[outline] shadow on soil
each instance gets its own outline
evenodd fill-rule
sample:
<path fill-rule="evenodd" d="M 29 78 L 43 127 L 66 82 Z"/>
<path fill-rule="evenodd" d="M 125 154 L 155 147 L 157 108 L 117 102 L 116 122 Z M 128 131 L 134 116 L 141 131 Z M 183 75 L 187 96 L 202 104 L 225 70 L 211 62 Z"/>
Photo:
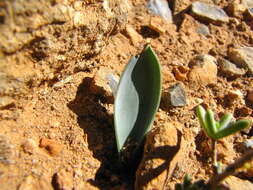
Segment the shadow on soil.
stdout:
<path fill-rule="evenodd" d="M 123 185 L 125 187 L 132 186 L 133 182 L 134 176 L 129 178 L 128 171 L 120 166 L 118 162 L 118 154 L 116 149 L 116 145 L 113 124 L 113 115 L 108 114 L 107 110 L 103 105 L 103 103 L 106 103 L 106 97 L 103 97 L 103 95 L 92 94 L 91 89 L 90 91 L 91 78 L 85 78 L 78 88 L 78 90 L 75 99 L 68 104 L 68 106 L 73 112 L 77 114 L 78 118 L 78 124 L 84 131 L 87 135 L 88 139 L 88 145 L 89 149 L 93 152 L 93 157 L 100 161 L 101 165 L 96 174 L 95 179 L 88 181 L 93 185 L 104 190 L 111 189 L 119 187 Z"/>
<path fill-rule="evenodd" d="M 113 124 L 113 115 L 109 114 L 103 104 L 107 104 L 107 97 L 104 97 L 102 92 L 100 95 L 91 93 L 90 87 L 92 79 L 90 78 L 85 78 L 81 84 L 79 85 L 75 99 L 68 104 L 68 106 L 78 117 L 78 123 L 87 135 L 88 139 L 88 147 L 93 153 L 93 157 L 99 160 L 101 164 L 96 173 L 95 179 L 90 180 L 89 183 L 97 187 L 102 190 L 120 189 L 121 187 L 124 189 L 134 189 L 134 184 L 136 168 L 138 164 L 132 162 L 126 166 L 119 163 L 118 154 L 117 152 L 115 138 Z M 178 151 L 179 145 L 175 147 L 160 147 L 152 151 L 155 151 L 146 159 L 159 158 L 163 159 L 165 163 L 145 174 L 143 183 L 146 184 L 165 170 L 166 170 L 173 156 Z M 142 152 L 141 152 L 136 162 L 139 162 L 142 157 Z M 181 140 L 181 133 L 178 138 Z"/>

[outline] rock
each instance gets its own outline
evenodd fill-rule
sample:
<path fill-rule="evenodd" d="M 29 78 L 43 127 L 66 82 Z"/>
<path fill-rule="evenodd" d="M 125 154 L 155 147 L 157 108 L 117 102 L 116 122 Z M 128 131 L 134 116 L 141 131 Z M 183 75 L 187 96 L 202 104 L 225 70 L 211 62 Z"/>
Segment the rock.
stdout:
<path fill-rule="evenodd" d="M 240 105 L 245 105 L 244 97 L 241 91 L 239 90 L 231 90 L 225 95 L 224 100 L 226 105 L 227 103 L 227 106 L 231 106 L 236 104 L 236 102 Z"/>
<path fill-rule="evenodd" d="M 69 76 L 64 79 L 60 80 L 60 81 L 55 83 L 53 86 L 53 88 L 58 89 L 62 87 L 66 84 L 70 83 L 73 79 L 73 76 Z"/>
<path fill-rule="evenodd" d="M 232 176 L 228 177 L 227 177 L 222 184 L 225 184 L 223 185 L 228 186 L 229 190 L 248 190 L 253 189 L 253 183 L 251 183 L 251 182 L 247 180 L 243 180 L 239 178 Z"/>
<path fill-rule="evenodd" d="M 203 37 L 198 33 L 196 31 L 198 30 L 200 23 L 194 18 L 190 15 L 186 14 L 184 14 L 182 22 L 179 29 L 180 36 L 179 41 L 181 41 L 186 44 L 186 45 L 190 47 L 193 44 L 198 41 L 202 41 L 204 39 L 200 39 Z"/>
<path fill-rule="evenodd" d="M 166 123 L 153 131 L 149 134 L 148 134 L 144 150 L 144 155 L 136 173 L 135 190 L 144 190 L 163 189 L 163 185 L 165 184 L 167 178 L 170 178 L 171 175 L 178 162 L 180 162 L 184 157 L 184 149 L 182 145 L 184 141 L 183 137 L 178 133 L 180 133 L 177 129 L 177 127 L 181 128 L 181 125 L 178 123 Z"/>
<path fill-rule="evenodd" d="M 74 13 L 73 22 L 74 26 L 77 27 L 84 26 L 88 24 L 86 16 L 83 12 L 79 11 L 77 11 Z"/>
<path fill-rule="evenodd" d="M 243 0 L 241 1 L 244 6 L 248 8 L 253 8 L 253 1 L 251 0 Z"/>
<path fill-rule="evenodd" d="M 159 33 L 160 34 L 164 34 L 166 31 L 170 31 L 171 29 L 171 24 L 169 24 L 159 17 L 158 16 L 155 16 L 151 17 L 149 25 L 149 29 L 150 28 L 155 31 Z"/>
<path fill-rule="evenodd" d="M 234 1 L 228 5 L 228 12 L 233 16 L 239 18 L 241 18 L 246 10 L 246 9 L 245 5 L 238 2 L 238 1 Z"/>
<path fill-rule="evenodd" d="M 14 99 L 10 97 L 6 96 L 2 96 L 1 98 L 0 96 L 0 109 L 3 109 L 9 106 L 14 105 Z"/>
<path fill-rule="evenodd" d="M 240 67 L 243 67 L 248 69 L 248 73 L 252 75 L 253 73 L 253 48 L 251 47 L 242 47 L 240 48 L 234 48 L 229 51 L 229 57 L 234 63 Z"/>
<path fill-rule="evenodd" d="M 33 154 L 36 150 L 37 149 L 37 145 L 35 141 L 32 139 L 27 139 L 27 141 L 26 139 L 22 145 L 22 147 L 25 153 Z"/>
<path fill-rule="evenodd" d="M 172 69 L 174 75 L 176 79 L 176 80 L 183 81 L 187 80 L 187 75 L 189 71 L 189 68 L 184 66 L 179 66 L 177 67 L 173 67 L 173 71 Z"/>
<path fill-rule="evenodd" d="M 73 188 L 73 176 L 69 173 L 62 169 L 62 170 L 56 173 L 55 176 L 55 182 L 57 186 L 57 190 L 72 190 Z"/>
<path fill-rule="evenodd" d="M 237 77 L 244 76 L 242 75 L 246 74 L 246 71 L 244 69 L 240 68 L 239 69 L 236 65 L 229 61 L 225 59 L 219 59 L 218 61 L 220 69 L 220 70 L 224 76 L 229 77 Z"/>
<path fill-rule="evenodd" d="M 63 148 L 63 147 L 64 146 L 59 143 L 51 139 L 42 138 L 40 141 L 39 147 L 43 148 L 52 156 L 56 156 L 60 154 Z"/>
<path fill-rule="evenodd" d="M 108 102 L 109 103 L 113 103 L 114 99 L 113 93 L 109 85 L 110 81 L 109 79 L 108 81 L 108 76 L 112 74 L 112 71 L 105 67 L 100 67 L 99 69 L 94 76 L 90 84 L 90 92 L 93 94 L 97 95 L 101 95 L 105 97 Z M 118 80 L 118 77 L 117 78 Z"/>
<path fill-rule="evenodd" d="M 9 164 L 13 164 L 14 162 L 15 156 L 13 147 L 10 141 L 6 136 L 0 135 L 0 163 L 7 165 Z"/>
<path fill-rule="evenodd" d="M 248 92 L 247 97 L 247 101 L 251 104 L 253 104 L 253 90 L 252 90 Z"/>
<path fill-rule="evenodd" d="M 126 25 L 126 30 L 125 28 L 127 36 L 129 36 L 130 39 L 133 45 L 138 45 L 141 41 L 142 43 L 143 39 L 141 35 L 137 32 L 136 31 L 131 25 Z"/>
<path fill-rule="evenodd" d="M 207 85 L 216 83 L 217 79 L 217 62 L 215 58 L 213 56 L 204 54 L 205 55 L 199 55 L 194 58 L 190 63 L 189 66 L 192 68 L 189 74 L 188 73 L 188 78 L 190 82 L 191 83 L 198 86 L 205 86 Z"/>
<path fill-rule="evenodd" d="M 197 1 L 197 2 L 192 3 L 192 5 L 191 10 L 193 15 L 199 19 L 204 21 L 214 23 L 214 24 L 227 23 L 229 22 L 229 18 L 225 12 L 224 10 L 219 7 L 214 5 L 209 4 Z"/>
<path fill-rule="evenodd" d="M 168 22 L 171 23 L 173 22 L 172 18 L 172 14 L 167 1 L 165 0 L 149 0 L 148 5 L 149 10 L 153 13 L 160 16 Z"/>
<path fill-rule="evenodd" d="M 248 8 L 246 11 L 246 16 L 249 21 L 253 20 L 253 8 Z"/>
<path fill-rule="evenodd" d="M 244 144 L 246 148 L 253 148 L 253 138 L 251 139 L 247 139 L 244 143 Z"/>
<path fill-rule="evenodd" d="M 38 179 L 30 175 L 20 184 L 20 185 L 18 189 L 19 190 L 37 190 L 41 189 L 46 190 L 53 190 L 53 188 L 51 184 L 49 179 L 43 176 L 42 177 Z"/>
<path fill-rule="evenodd" d="M 21 80 L 0 72 L 0 95 L 4 95 L 3 96 L 7 95 L 11 95 L 20 93 L 25 89 L 24 86 L 24 82 Z M 11 100 L 4 100 L 4 102 L 7 101 L 7 103 L 11 102 L 9 101 Z M 6 104 L 5 102 L 4 104 Z"/>
<path fill-rule="evenodd" d="M 210 35 L 210 31 L 208 27 L 209 26 L 207 26 L 203 24 L 199 24 L 198 28 L 197 28 L 196 32 L 205 36 L 206 36 Z"/>
<path fill-rule="evenodd" d="M 165 102 L 166 105 L 169 106 L 181 107 L 186 105 L 187 104 L 186 99 L 186 94 L 184 89 L 181 83 L 176 83 L 176 84 L 172 86 L 168 89 L 168 93 L 166 93 L 167 95 L 165 96 L 168 96 L 164 98 Z"/>

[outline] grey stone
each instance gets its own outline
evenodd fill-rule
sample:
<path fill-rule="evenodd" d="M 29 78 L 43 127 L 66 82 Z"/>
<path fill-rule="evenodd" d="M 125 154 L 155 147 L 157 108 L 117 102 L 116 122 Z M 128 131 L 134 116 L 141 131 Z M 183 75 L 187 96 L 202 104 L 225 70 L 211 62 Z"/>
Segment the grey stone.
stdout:
<path fill-rule="evenodd" d="M 210 31 L 208 27 L 209 26 L 203 25 L 205 24 L 200 24 L 197 29 L 197 33 L 201 34 L 205 36 L 210 35 Z"/>
<path fill-rule="evenodd" d="M 194 16 L 198 18 L 207 22 L 209 22 L 217 24 L 223 23 L 227 23 L 229 22 L 229 18 L 225 12 L 224 10 L 217 6 L 201 2 L 198 1 L 193 3 L 192 4 L 191 10 Z"/>
<path fill-rule="evenodd" d="M 247 139 L 244 143 L 245 147 L 248 148 L 253 148 L 253 139 Z"/>
<path fill-rule="evenodd" d="M 186 105 L 187 104 L 186 99 L 186 94 L 184 89 L 181 83 L 178 83 L 174 85 L 169 88 L 168 93 L 168 101 L 169 105 L 171 105 L 177 107 L 181 107 Z"/>
<path fill-rule="evenodd" d="M 249 20 L 253 20 L 253 8 L 249 8 L 246 10 L 247 16 L 247 17 Z"/>
<path fill-rule="evenodd" d="M 244 68 L 248 69 L 248 73 L 252 75 L 253 73 L 253 48 L 251 47 L 243 47 L 239 48 L 235 48 L 230 50 L 229 52 L 229 56 L 232 61 L 237 65 L 240 67 L 244 67 Z"/>
<path fill-rule="evenodd" d="M 151 12 L 160 16 L 170 23 L 174 22 L 173 21 L 172 18 L 172 14 L 167 1 L 165 0 L 149 0 L 148 5 L 148 7 Z"/>
<path fill-rule="evenodd" d="M 220 68 L 220 70 L 224 76 L 229 77 L 238 77 L 243 75 L 247 73 L 246 72 L 244 69 L 240 68 L 239 69 L 236 65 L 229 61 L 225 59 L 219 59 L 218 61 Z"/>

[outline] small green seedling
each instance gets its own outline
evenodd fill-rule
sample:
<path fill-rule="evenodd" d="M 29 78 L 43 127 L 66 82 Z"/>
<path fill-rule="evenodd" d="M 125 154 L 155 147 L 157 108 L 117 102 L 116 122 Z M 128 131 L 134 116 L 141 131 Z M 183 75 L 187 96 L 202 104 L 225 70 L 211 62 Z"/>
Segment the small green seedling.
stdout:
<path fill-rule="evenodd" d="M 221 173 L 221 166 L 220 162 L 218 165 L 217 161 L 217 157 L 216 142 L 217 140 L 222 138 L 233 134 L 237 132 L 250 126 L 251 122 L 249 120 L 245 119 L 234 121 L 233 118 L 232 114 L 227 114 L 223 115 L 221 119 L 218 121 L 215 120 L 213 111 L 209 109 L 206 111 L 202 106 L 198 106 L 196 112 L 197 112 L 197 116 L 199 119 L 200 123 L 204 130 L 207 136 L 211 138 L 212 139 L 213 151 L 213 162 L 215 170 L 215 173 Z"/>
<path fill-rule="evenodd" d="M 244 119 L 236 121 L 232 121 L 233 117 L 232 114 L 226 114 L 219 120 L 221 121 L 215 121 L 213 111 L 209 109 L 206 111 L 202 106 L 198 106 L 197 109 L 197 115 L 199 119 L 200 123 L 208 137 L 212 139 L 217 140 L 235 133 L 250 126 L 251 121 Z"/>

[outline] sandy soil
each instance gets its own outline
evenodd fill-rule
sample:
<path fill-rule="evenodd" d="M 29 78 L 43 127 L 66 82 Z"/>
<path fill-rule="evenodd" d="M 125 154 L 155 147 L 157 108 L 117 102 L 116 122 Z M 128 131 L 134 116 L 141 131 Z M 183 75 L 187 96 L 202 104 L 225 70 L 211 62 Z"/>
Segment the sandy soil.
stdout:
<path fill-rule="evenodd" d="M 198 54 L 209 54 L 216 58 L 229 58 L 229 49 L 244 46 L 253 47 L 252 20 L 246 20 L 243 15 L 234 16 L 228 9 L 229 1 L 221 0 L 216 3 L 227 12 L 230 17 L 230 22 L 219 25 L 205 23 L 211 32 L 208 36 L 197 33 L 200 22 L 185 9 L 192 1 L 177 1 L 175 10 L 184 11 L 174 15 L 174 24 L 163 24 L 157 30 L 149 26 L 151 21 L 158 18 L 148 12 L 145 0 L 129 1 L 112 1 L 110 5 L 111 9 L 105 9 L 102 2 L 84 1 L 6 1 L 0 2 L 0 44 L 0 185 L 1 190 L 18 189 L 78 189 L 133 189 L 135 175 L 129 176 L 118 164 L 113 124 L 113 102 L 103 87 L 92 84 L 98 72 L 105 69 L 119 77 L 130 57 L 139 53 L 148 42 L 157 54 L 162 67 L 163 81 L 163 91 L 177 82 L 182 83 L 187 95 L 187 105 L 183 107 L 166 106 L 163 98 L 153 126 L 155 134 L 151 133 L 151 138 L 156 135 L 163 140 L 162 134 L 175 134 L 162 128 L 173 122 L 183 138 L 182 145 L 184 149 L 180 162 L 180 156 L 174 159 L 174 173 L 165 185 L 167 189 L 171 189 L 176 182 L 181 182 L 186 173 L 191 174 L 194 179 L 208 179 L 212 173 L 210 162 L 211 148 L 206 136 L 202 132 L 195 114 L 195 107 L 202 102 L 204 106 L 214 109 L 218 116 L 228 111 L 234 114 L 236 118 L 247 117 L 251 119 L 253 106 L 247 99 L 247 95 L 253 88 L 253 78 L 247 74 L 239 77 L 225 77 L 218 67 L 217 81 L 211 84 L 203 85 L 189 79 L 190 61 Z M 252 138 L 253 132 L 249 130 L 224 139 L 219 144 L 219 159 L 226 165 L 232 162 L 247 150 L 242 143 Z M 159 159 L 165 160 L 165 164 L 161 173 L 171 167 L 167 161 L 175 156 L 166 150 L 165 153 L 169 155 Z M 252 173 L 239 173 L 237 177 L 252 180 Z M 176 76 L 176 71 L 184 68 L 185 73 L 183 77 Z M 126 26 L 132 28 L 137 34 L 126 31 Z M 241 95 L 232 97 L 236 90 L 240 91 Z"/>

